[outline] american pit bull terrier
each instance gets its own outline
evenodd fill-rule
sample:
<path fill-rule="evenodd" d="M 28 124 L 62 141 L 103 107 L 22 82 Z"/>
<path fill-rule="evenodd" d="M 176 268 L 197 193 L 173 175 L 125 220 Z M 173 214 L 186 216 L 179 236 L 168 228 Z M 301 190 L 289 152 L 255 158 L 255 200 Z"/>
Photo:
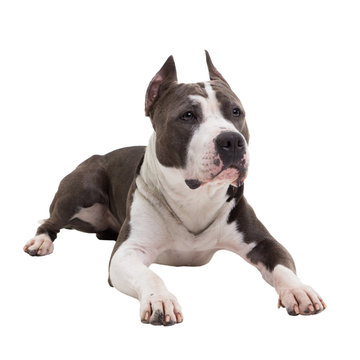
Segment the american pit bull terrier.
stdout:
<path fill-rule="evenodd" d="M 50 216 L 37 230 L 36 236 L 25 245 L 24 250 L 32 256 L 43 256 L 53 252 L 53 242 L 61 228 L 73 229 L 95 234 L 100 239 L 111 239 L 116 240 L 109 264 L 109 284 L 120 291 L 140 300 L 140 320 L 156 325 L 172 325 L 183 321 L 182 310 L 175 296 L 169 292 L 163 282 L 148 266 L 153 263 L 181 266 L 197 266 L 207 264 L 217 250 L 226 249 L 238 254 L 260 271 L 264 279 L 275 288 L 279 296 L 279 306 L 285 307 L 290 315 L 307 315 L 320 313 L 326 307 L 320 296 L 310 287 L 302 283 L 296 275 L 294 262 L 287 250 L 274 239 L 258 219 L 243 194 L 249 159 L 248 149 L 249 135 L 243 106 L 226 81 L 213 64 L 207 51 L 206 59 L 211 81 L 190 84 L 178 83 L 174 60 L 171 55 L 151 81 L 146 92 L 145 113 L 151 120 L 154 130 L 147 147 L 139 146 L 119 149 L 103 156 L 95 155 L 82 163 L 62 180 L 50 208 Z"/>

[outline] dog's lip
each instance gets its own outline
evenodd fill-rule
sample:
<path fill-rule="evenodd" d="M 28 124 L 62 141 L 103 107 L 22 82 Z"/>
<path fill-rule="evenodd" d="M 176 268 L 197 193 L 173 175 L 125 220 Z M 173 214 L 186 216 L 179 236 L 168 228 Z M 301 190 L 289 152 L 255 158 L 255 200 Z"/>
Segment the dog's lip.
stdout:
<path fill-rule="evenodd" d="M 201 186 L 216 180 L 230 180 L 228 179 L 219 179 L 219 178 L 225 171 L 230 170 L 236 170 L 237 174 L 236 178 L 231 182 L 232 185 L 237 186 L 241 186 L 246 176 L 242 176 L 243 173 L 247 174 L 246 173 L 246 169 L 239 169 L 241 168 L 235 165 L 230 165 L 232 166 L 223 167 L 218 173 L 214 174 L 212 174 L 211 179 L 210 179 L 206 181 L 201 181 L 197 179 L 193 178 L 189 179 L 185 179 L 185 182 L 188 187 L 193 190 L 197 189 Z"/>
<path fill-rule="evenodd" d="M 238 166 L 234 165 L 229 165 L 231 166 L 223 167 L 217 174 L 213 175 L 212 174 L 212 178 L 214 178 L 218 176 L 225 171 L 230 169 L 234 169 L 238 171 L 239 173 L 240 171 L 240 170 Z"/>

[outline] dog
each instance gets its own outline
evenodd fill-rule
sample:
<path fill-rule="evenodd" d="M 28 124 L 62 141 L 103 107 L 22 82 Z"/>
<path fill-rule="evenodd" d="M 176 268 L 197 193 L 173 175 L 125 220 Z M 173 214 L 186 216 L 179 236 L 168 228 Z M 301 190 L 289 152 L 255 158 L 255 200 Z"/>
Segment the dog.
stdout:
<path fill-rule="evenodd" d="M 109 264 L 109 284 L 118 290 L 140 300 L 140 321 L 156 325 L 171 325 L 183 322 L 183 314 L 177 298 L 168 291 L 164 283 L 148 266 L 153 263 L 177 266 L 198 266 L 206 264 L 218 250 L 226 249 L 239 255 L 259 270 L 265 280 L 274 287 L 279 296 L 278 307 L 285 307 L 290 315 L 308 315 L 320 313 L 327 307 L 321 297 L 309 286 L 303 284 L 297 276 L 294 261 L 286 249 L 274 239 L 258 219 L 243 194 L 249 162 L 248 144 L 249 134 L 243 106 L 222 75 L 213 64 L 209 54 L 205 51 L 210 81 L 189 84 L 178 83 L 174 59 L 171 55 L 148 85 L 145 102 L 145 114 L 150 118 L 154 130 L 147 147 L 138 146 L 119 149 L 102 156 L 94 155 L 82 163 L 61 181 L 50 208 L 50 217 L 38 227 L 35 237 L 26 243 L 24 251 L 33 256 L 43 256 L 53 252 L 53 243 L 61 228 L 74 229 L 89 233 L 96 233 L 97 238 L 116 240 Z"/>

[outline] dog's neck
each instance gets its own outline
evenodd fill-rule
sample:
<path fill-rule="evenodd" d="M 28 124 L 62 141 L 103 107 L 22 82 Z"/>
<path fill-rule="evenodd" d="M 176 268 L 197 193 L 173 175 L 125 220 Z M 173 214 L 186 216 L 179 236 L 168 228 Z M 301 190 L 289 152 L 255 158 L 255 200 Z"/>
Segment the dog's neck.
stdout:
<path fill-rule="evenodd" d="M 182 224 L 186 227 L 188 231 L 197 235 L 209 227 L 225 206 L 231 206 L 226 201 L 229 184 L 209 183 L 193 190 L 186 185 L 182 169 L 167 167 L 161 165 L 156 156 L 156 134 L 154 133 L 150 139 L 149 144 L 146 150 L 143 164 L 141 168 L 140 175 L 143 181 L 149 189 L 149 191 L 168 207 L 173 216 L 177 217 Z"/>

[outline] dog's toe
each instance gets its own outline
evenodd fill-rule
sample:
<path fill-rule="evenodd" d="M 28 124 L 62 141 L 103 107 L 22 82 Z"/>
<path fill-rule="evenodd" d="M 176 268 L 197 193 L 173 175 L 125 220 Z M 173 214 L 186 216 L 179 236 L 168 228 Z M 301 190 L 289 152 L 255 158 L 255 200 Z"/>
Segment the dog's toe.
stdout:
<path fill-rule="evenodd" d="M 153 325 L 159 325 L 170 326 L 183 321 L 183 318 L 180 307 L 176 299 L 173 295 L 169 294 L 155 295 L 153 293 L 141 300 L 141 321 L 144 323 L 149 323 Z"/>
<path fill-rule="evenodd" d="M 159 309 L 157 309 L 152 315 L 150 319 L 150 323 L 153 325 L 163 325 L 165 317 L 163 311 Z"/>
<path fill-rule="evenodd" d="M 33 250 L 28 249 L 24 251 L 27 252 L 29 255 L 33 256 L 37 256 L 37 249 L 31 249 Z"/>

